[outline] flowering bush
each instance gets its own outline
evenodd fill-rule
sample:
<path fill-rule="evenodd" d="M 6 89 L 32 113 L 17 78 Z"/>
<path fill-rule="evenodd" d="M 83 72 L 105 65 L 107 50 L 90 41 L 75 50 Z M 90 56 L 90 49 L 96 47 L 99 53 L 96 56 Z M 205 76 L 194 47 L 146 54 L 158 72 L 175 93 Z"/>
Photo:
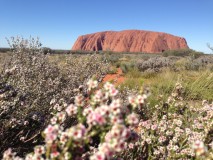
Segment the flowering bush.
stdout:
<path fill-rule="evenodd" d="M 129 99 L 129 105 L 125 107 L 122 105 L 121 100 L 117 98 L 118 91 L 111 83 L 106 83 L 102 89 L 97 89 L 97 81 L 90 80 L 87 84 L 89 97 L 84 97 L 81 91 L 76 97 L 73 104 L 68 105 L 66 109 L 56 113 L 51 122 L 43 132 L 45 139 L 45 145 L 35 147 L 34 153 L 26 156 L 26 159 L 55 159 L 78 159 L 82 157 L 86 158 L 90 156 L 90 159 L 111 159 L 118 153 L 124 150 L 133 137 L 131 129 L 139 123 L 139 115 L 134 112 L 138 106 L 145 106 L 147 97 L 144 93 L 133 100 Z M 73 117 L 77 117 L 79 123 L 69 128 L 62 127 L 64 122 L 68 116 Z M 10 157 L 15 158 L 13 153 L 9 150 L 4 155 L 4 160 Z"/>
<path fill-rule="evenodd" d="M 147 71 L 145 72 L 153 72 L 151 71 L 157 72 L 164 68 L 168 67 L 172 68 L 175 62 L 176 61 L 181 58 L 175 57 L 167 57 L 155 56 L 157 57 L 150 58 L 147 60 L 141 60 L 137 62 L 137 67 L 139 71 L 143 72 Z"/>
<path fill-rule="evenodd" d="M 83 94 L 82 90 L 80 90 L 73 103 L 69 104 L 64 110 L 55 113 L 55 116 L 51 119 L 51 123 L 46 127 L 43 133 L 45 140 L 45 144 L 35 147 L 33 153 L 26 155 L 25 159 L 88 159 L 95 160 L 118 159 L 120 158 L 127 159 L 212 159 L 213 153 L 213 143 L 212 139 L 213 127 L 213 104 L 209 104 L 207 101 L 203 101 L 202 107 L 191 107 L 183 101 L 182 93 L 183 87 L 178 82 L 173 92 L 166 102 L 160 102 L 149 116 L 142 116 L 146 113 L 146 108 L 152 108 L 147 103 L 148 94 L 145 91 L 140 94 L 128 97 L 128 105 L 123 105 L 121 101 L 118 97 L 118 90 L 111 84 L 107 82 L 102 89 L 98 88 L 97 81 L 90 80 L 87 84 L 87 94 Z M 64 127 L 64 123 L 68 117 L 76 117 L 79 122 L 71 127 Z M 3 159 L 7 160 L 14 159 L 20 159 L 9 148 L 4 154 Z"/>
<path fill-rule="evenodd" d="M 193 158 L 202 159 L 212 159 L 213 155 L 213 142 L 212 138 L 213 128 L 213 105 L 204 100 L 201 107 L 191 106 L 183 101 L 183 97 L 181 96 L 183 92 L 183 87 L 178 82 L 173 92 L 166 102 L 159 102 L 159 104 L 155 106 L 151 116 L 147 119 L 141 119 L 139 125 L 135 130 L 139 135 L 139 141 L 130 145 L 128 150 L 127 150 L 121 154 L 126 158 L 141 159 L 147 158 L 152 159 L 195 159 Z M 132 155 L 129 153 L 134 153 Z"/>
<path fill-rule="evenodd" d="M 6 63 L 0 75 L 0 123 L 1 127 L 0 132 L 0 139 L 1 143 L 0 148 L 0 154 L 8 147 L 13 147 L 17 153 L 22 155 L 34 146 L 42 143 L 42 139 L 40 133 L 50 121 L 53 110 L 61 110 L 67 106 L 67 104 L 74 100 L 76 89 L 79 85 L 84 84 L 95 75 L 98 80 L 106 73 L 108 65 L 105 61 L 100 59 L 97 55 L 89 55 L 82 58 L 80 57 L 76 58 L 71 55 L 69 60 L 69 64 L 66 68 L 66 72 L 64 72 L 55 64 L 49 62 L 49 55 L 45 55 L 38 39 L 34 39 L 26 40 L 22 38 L 12 38 L 9 43 L 13 52 L 9 63 Z M 75 121 L 74 117 L 72 120 L 66 123 L 66 125 L 71 126 Z M 51 101 L 52 106 L 49 105 Z"/>

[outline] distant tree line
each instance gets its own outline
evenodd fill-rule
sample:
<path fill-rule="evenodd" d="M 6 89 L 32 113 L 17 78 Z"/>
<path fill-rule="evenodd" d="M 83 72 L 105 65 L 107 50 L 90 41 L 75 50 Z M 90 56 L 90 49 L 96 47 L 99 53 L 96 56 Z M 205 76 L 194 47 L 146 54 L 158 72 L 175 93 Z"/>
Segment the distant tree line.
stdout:
<path fill-rule="evenodd" d="M 0 52 L 3 53 L 5 53 L 11 50 L 10 48 L 0 48 Z"/>
<path fill-rule="evenodd" d="M 41 48 L 43 49 L 43 53 L 46 54 L 70 54 L 70 50 L 63 50 L 53 49 L 46 47 Z"/>

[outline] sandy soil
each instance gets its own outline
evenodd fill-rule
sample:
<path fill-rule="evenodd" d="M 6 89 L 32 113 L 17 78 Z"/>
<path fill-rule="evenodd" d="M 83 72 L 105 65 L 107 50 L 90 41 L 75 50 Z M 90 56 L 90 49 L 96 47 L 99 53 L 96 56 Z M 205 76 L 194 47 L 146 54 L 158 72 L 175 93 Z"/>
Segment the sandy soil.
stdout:
<path fill-rule="evenodd" d="M 103 81 L 104 83 L 108 81 L 113 83 L 115 85 L 119 85 L 125 81 L 125 79 L 123 75 L 122 71 L 119 67 L 117 70 L 117 73 L 115 74 L 107 74 L 103 79 Z"/>

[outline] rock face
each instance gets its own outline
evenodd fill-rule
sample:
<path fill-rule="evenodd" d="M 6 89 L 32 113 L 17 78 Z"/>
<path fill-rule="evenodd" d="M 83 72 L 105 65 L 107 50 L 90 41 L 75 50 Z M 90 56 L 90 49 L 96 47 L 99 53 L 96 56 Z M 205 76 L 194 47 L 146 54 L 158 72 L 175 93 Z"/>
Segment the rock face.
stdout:
<path fill-rule="evenodd" d="M 120 52 L 141 52 L 154 53 L 158 53 L 162 52 L 166 50 L 180 49 L 189 48 L 185 39 L 184 38 L 165 33 L 139 30 L 127 30 L 123 31 L 115 32 L 117 31 L 111 31 L 99 32 L 91 34 L 83 35 L 79 37 L 78 38 L 72 48 L 72 50 L 98 51 L 102 50 L 104 51 L 111 50 L 109 51 Z"/>

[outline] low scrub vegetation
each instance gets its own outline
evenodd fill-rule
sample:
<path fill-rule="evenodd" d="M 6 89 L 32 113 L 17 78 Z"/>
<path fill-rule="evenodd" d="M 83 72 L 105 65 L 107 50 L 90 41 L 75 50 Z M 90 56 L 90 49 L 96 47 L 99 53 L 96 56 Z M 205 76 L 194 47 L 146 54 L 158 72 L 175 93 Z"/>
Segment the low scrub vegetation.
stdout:
<path fill-rule="evenodd" d="M 213 155 L 213 117 L 212 113 L 213 107 L 213 57 L 209 55 L 203 55 L 195 56 L 191 50 L 180 56 L 176 53 L 168 56 L 158 55 L 119 53 L 87 54 L 83 55 L 77 54 L 46 54 L 38 39 L 27 40 L 20 38 L 12 38 L 10 42 L 13 52 L 1 66 L 0 83 L 0 155 L 4 160 L 21 159 L 65 159 L 69 160 L 88 159 L 94 160 L 123 159 L 136 159 L 140 160 L 153 159 L 212 159 Z M 102 78 L 108 73 L 116 73 L 118 67 L 124 72 L 120 76 L 125 76 L 125 81 L 117 87 L 108 82 L 102 84 Z"/>
<path fill-rule="evenodd" d="M 108 64 L 95 55 L 88 56 L 81 58 L 70 58 L 66 70 L 62 70 L 55 64 L 49 62 L 48 58 L 44 53 L 38 40 L 32 39 L 28 41 L 20 38 L 11 40 L 11 46 L 13 49 L 13 53 L 7 64 L 5 64 L 0 77 L 0 95 L 1 93 L 0 102 L 0 123 L 1 127 L 0 138 L 1 143 L 0 148 L 1 154 L 6 148 L 11 147 L 20 154 L 27 152 L 36 144 L 41 142 L 41 138 L 40 133 L 49 122 L 52 115 L 51 109 L 49 105 L 51 101 L 55 101 L 60 102 L 60 105 L 66 107 L 67 103 L 74 101 L 75 89 L 84 84 L 91 78 L 94 76 L 99 79 L 107 72 Z M 62 110 L 61 106 L 58 106 L 58 110 Z M 20 139 L 25 136 L 24 140 Z"/>
<path fill-rule="evenodd" d="M 191 49 L 180 49 L 178 50 L 168 50 L 163 52 L 163 56 L 167 56 L 165 57 L 170 56 L 182 56 L 180 57 L 187 56 L 192 56 L 197 58 L 198 57 L 204 54 L 205 53 L 195 51 Z"/>
<path fill-rule="evenodd" d="M 56 112 L 49 125 L 45 128 L 43 133 L 45 140 L 45 144 L 34 147 L 34 152 L 26 155 L 25 159 L 88 159 L 95 160 L 116 159 L 120 158 L 127 159 L 212 159 L 212 111 L 213 105 L 204 100 L 199 106 L 190 106 L 183 101 L 182 93 L 183 87 L 178 83 L 171 94 L 166 101 L 159 100 L 158 105 L 150 106 L 147 103 L 147 98 L 150 94 L 145 90 L 138 95 L 129 96 L 127 105 L 123 105 L 120 99 L 117 97 L 118 91 L 112 84 L 106 83 L 102 89 L 97 89 L 98 85 L 97 81 L 90 80 L 87 84 L 87 92 L 89 97 L 85 97 L 81 90 L 75 98 L 75 101 L 59 112 Z M 70 128 L 64 128 L 64 122 L 70 117 L 76 117 L 78 123 Z M 3 159 L 13 159 L 17 158 L 14 152 L 9 149 L 4 152 Z"/>

